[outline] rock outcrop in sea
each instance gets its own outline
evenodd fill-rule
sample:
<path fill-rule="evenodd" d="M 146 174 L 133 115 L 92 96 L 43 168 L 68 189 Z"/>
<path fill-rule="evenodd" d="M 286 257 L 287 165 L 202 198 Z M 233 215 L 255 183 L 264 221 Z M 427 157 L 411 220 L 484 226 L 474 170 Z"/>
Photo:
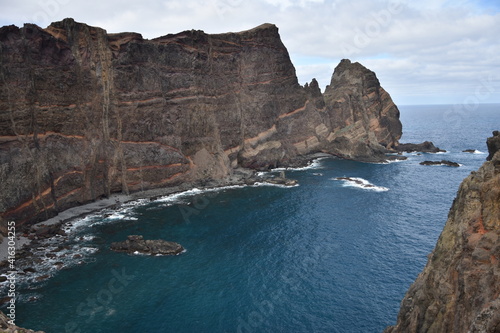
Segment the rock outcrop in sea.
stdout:
<path fill-rule="evenodd" d="M 448 219 L 435 248 L 429 258 L 427 265 L 409 289 L 402 302 L 396 325 L 386 329 L 386 333 L 438 332 L 443 333 L 467 332 L 476 333 L 489 333 L 500 332 L 500 133 L 496 130 L 487 142 L 489 151 L 488 161 L 483 164 L 477 172 L 472 172 L 462 183 L 448 215 Z"/>
<path fill-rule="evenodd" d="M 452 167 L 460 167 L 460 164 L 456 162 L 448 161 L 450 160 L 432 161 L 427 161 L 428 160 L 419 163 L 420 165 L 431 166 L 440 165 Z"/>
<path fill-rule="evenodd" d="M 108 34 L 105 30 L 66 19 L 43 29 L 33 24 L 0 27 L 0 177 L 0 216 L 3 221 L 15 220 L 19 227 L 49 218 L 70 207 L 94 201 L 118 192 L 126 194 L 146 190 L 227 178 L 239 167 L 261 170 L 295 164 L 309 154 L 321 152 L 356 160 L 379 162 L 386 159 L 384 153 L 397 146 L 402 133 L 398 109 L 373 72 L 358 63 L 343 59 L 335 70 L 330 84 L 322 94 L 315 79 L 303 87 L 298 82 L 294 66 L 274 24 L 264 24 L 248 31 L 212 35 L 193 30 L 147 40 L 137 33 Z"/>
<path fill-rule="evenodd" d="M 447 152 L 435 146 L 432 142 L 428 141 L 424 142 L 419 144 L 409 143 L 400 143 L 395 149 L 396 151 L 401 152 L 406 152 L 410 153 L 413 152 L 417 152 L 434 153 Z"/>
<path fill-rule="evenodd" d="M 110 244 L 110 249 L 116 252 L 124 252 L 130 254 L 162 255 L 175 255 L 179 254 L 185 250 L 180 244 L 174 242 L 162 240 L 144 240 L 143 236 L 137 235 L 129 235 L 126 241 L 120 242 L 114 242 Z"/>

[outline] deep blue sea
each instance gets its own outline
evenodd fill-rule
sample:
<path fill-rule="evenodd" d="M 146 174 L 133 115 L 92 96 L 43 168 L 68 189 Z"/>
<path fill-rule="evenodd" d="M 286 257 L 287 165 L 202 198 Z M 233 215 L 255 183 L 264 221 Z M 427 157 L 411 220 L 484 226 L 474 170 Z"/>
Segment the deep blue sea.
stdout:
<path fill-rule="evenodd" d="M 58 252 L 50 263 L 58 262 L 63 269 L 52 271 L 52 278 L 28 285 L 20 283 L 20 297 L 17 304 L 17 324 L 46 332 L 122 332 L 380 332 L 387 326 L 395 323 L 401 299 L 425 264 L 443 227 L 460 182 L 472 171 L 478 169 L 487 156 L 486 140 L 493 130 L 500 129 L 500 104 L 473 106 L 400 106 L 404 135 L 400 142 L 420 142 L 429 140 L 449 152 L 442 154 L 406 154 L 409 160 L 385 164 L 371 164 L 335 159 L 321 159 L 307 169 L 286 171 L 287 177 L 299 180 L 299 186 L 288 188 L 273 186 L 236 187 L 205 192 L 197 190 L 152 201 L 144 200 L 131 203 L 116 211 L 104 211 L 76 221 L 68 228 L 70 249 Z M 115 253 L 108 250 L 111 242 L 124 240 L 129 234 L 139 234 L 148 239 L 163 239 L 178 242 L 186 248 L 186 252 L 174 257 L 156 257 Z M 418 165 L 422 160 L 449 160 L 463 164 L 458 168 Z M 374 187 L 364 187 L 334 178 L 343 176 L 356 178 Z M 464 149 L 475 149 L 476 153 L 464 153 Z"/>

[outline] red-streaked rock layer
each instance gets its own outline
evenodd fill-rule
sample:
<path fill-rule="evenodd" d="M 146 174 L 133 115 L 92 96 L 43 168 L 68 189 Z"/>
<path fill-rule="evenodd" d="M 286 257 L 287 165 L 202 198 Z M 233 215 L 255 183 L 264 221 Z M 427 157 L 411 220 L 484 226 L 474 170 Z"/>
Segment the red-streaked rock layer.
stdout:
<path fill-rule="evenodd" d="M 315 80 L 303 87 L 298 84 L 294 68 L 275 25 L 265 24 L 244 32 L 209 35 L 201 31 L 187 31 L 146 41 L 137 33 L 107 34 L 104 30 L 65 19 L 44 29 L 28 24 L 21 29 L 11 25 L 0 29 L 0 179 L 2 186 L 0 209 L 4 221 L 16 220 L 20 225 L 48 218 L 67 208 L 121 192 L 125 193 L 210 179 L 221 179 L 231 174 L 233 169 L 240 166 L 261 169 L 288 164 L 305 154 L 323 151 L 344 157 L 379 162 L 385 147 L 394 147 L 401 135 L 399 112 L 387 93 L 382 89 L 374 73 L 359 64 L 344 60 L 337 69 L 324 97 Z"/>

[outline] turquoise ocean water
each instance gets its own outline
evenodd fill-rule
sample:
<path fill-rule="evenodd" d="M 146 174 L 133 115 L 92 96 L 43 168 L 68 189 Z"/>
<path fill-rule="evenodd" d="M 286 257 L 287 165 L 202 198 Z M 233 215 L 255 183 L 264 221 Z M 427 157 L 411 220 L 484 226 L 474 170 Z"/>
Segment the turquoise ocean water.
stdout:
<path fill-rule="evenodd" d="M 42 273 L 42 266 L 58 264 L 64 268 L 51 271 L 52 277 L 41 282 L 23 283 L 20 277 L 16 324 L 48 332 L 379 332 L 395 322 L 401 299 L 409 286 L 423 268 L 447 218 L 447 214 L 462 179 L 482 164 L 487 155 L 486 140 L 493 130 L 500 129 L 500 104 L 469 107 L 437 106 L 400 106 L 404 135 L 400 142 L 420 142 L 428 139 L 449 152 L 442 154 L 406 154 L 409 160 L 387 164 L 369 164 L 343 160 L 324 159 L 317 161 L 309 168 L 287 171 L 287 177 L 299 180 L 299 186 L 288 188 L 273 186 L 234 187 L 211 191 L 197 190 L 152 201 L 146 200 L 130 203 L 118 210 L 100 212 L 74 222 L 66 228 L 70 236 L 65 251 L 54 252 L 56 257 L 34 266 Z M 124 240 L 129 234 L 140 234 L 149 239 L 164 239 L 179 242 L 186 248 L 186 252 L 174 257 L 133 256 L 109 251 L 110 242 Z M 459 168 L 418 165 L 422 160 L 450 160 L 462 164 Z M 374 186 L 363 188 L 335 177 L 355 177 Z M 475 149 L 477 153 L 463 153 L 464 149 Z"/>

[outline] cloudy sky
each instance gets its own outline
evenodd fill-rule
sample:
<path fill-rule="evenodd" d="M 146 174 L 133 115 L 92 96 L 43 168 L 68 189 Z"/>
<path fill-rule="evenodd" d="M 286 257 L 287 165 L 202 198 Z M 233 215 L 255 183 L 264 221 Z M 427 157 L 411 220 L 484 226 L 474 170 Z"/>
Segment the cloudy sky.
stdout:
<path fill-rule="evenodd" d="M 84 0 L 0 0 L 0 25 L 23 25 L 26 21 L 43 27 L 67 17 L 114 32 L 130 31 L 139 32 L 147 39 L 185 30 L 198 29 L 211 33 L 245 30 L 267 22 L 278 25 L 283 42 L 287 46 L 301 85 L 316 77 L 322 87 L 328 84 L 335 67 L 341 59 L 346 58 L 359 62 L 376 72 L 382 85 L 391 95 L 397 104 L 455 104 L 473 106 L 478 103 L 500 103 L 500 0 L 292 0 Z"/>

